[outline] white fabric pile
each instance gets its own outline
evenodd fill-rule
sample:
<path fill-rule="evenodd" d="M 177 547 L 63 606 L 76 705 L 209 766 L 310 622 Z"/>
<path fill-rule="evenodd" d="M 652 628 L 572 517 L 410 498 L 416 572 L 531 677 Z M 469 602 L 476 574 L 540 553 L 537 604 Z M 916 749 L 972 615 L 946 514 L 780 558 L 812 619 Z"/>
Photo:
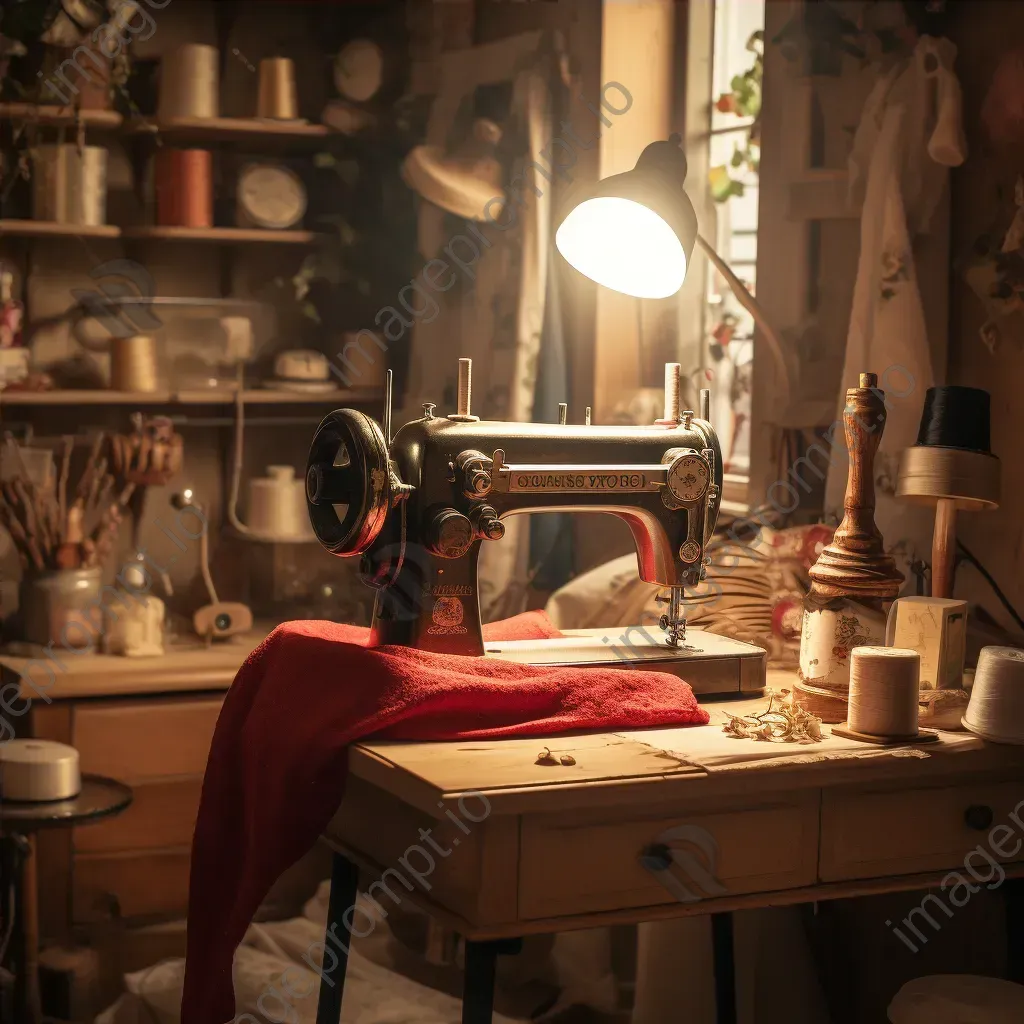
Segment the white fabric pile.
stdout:
<path fill-rule="evenodd" d="M 316 896 L 305 905 L 302 917 L 250 926 L 235 956 L 233 970 L 237 1020 L 249 1024 L 315 1024 L 320 977 L 304 958 L 319 966 L 326 916 L 327 883 L 323 884 Z M 350 954 L 345 983 L 342 1024 L 459 1024 L 462 1001 L 411 980 L 366 958 L 358 951 L 358 941 Z M 125 977 L 126 992 L 113 1005 L 96 1018 L 96 1024 L 179 1024 L 185 964 L 182 959 L 171 959 Z M 495 1013 L 494 1024 L 513 1024 L 512 1019 Z"/>

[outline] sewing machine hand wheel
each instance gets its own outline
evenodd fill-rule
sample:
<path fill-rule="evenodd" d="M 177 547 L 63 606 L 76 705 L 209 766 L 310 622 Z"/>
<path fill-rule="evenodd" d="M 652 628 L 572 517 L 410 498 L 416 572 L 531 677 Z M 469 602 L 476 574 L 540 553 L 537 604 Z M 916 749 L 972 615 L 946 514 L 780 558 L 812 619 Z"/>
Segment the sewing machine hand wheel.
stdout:
<path fill-rule="evenodd" d="M 307 505 L 313 530 L 319 542 L 333 554 L 344 557 L 359 555 L 367 551 L 381 532 L 394 496 L 386 441 L 380 427 L 372 418 L 361 412 L 349 409 L 339 409 L 326 416 L 316 430 L 308 456 L 306 482 Z"/>

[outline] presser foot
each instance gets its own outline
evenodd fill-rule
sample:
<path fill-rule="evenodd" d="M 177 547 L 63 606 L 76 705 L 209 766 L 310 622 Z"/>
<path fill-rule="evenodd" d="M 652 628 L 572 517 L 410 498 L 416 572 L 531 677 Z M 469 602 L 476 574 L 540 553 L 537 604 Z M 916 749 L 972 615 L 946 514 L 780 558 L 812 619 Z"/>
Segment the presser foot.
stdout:
<path fill-rule="evenodd" d="M 668 612 L 662 615 L 659 621 L 659 625 L 666 634 L 666 644 L 676 649 L 685 644 L 686 626 L 686 618 L 682 611 L 682 588 L 673 587 L 669 597 L 663 597 L 659 595 L 656 599 L 658 603 L 670 605 Z"/>
<path fill-rule="evenodd" d="M 677 648 L 685 645 L 686 627 L 686 623 L 685 619 L 679 622 L 672 622 L 667 614 L 661 616 L 659 623 L 662 630 L 666 632 L 665 642 L 669 647 Z"/>

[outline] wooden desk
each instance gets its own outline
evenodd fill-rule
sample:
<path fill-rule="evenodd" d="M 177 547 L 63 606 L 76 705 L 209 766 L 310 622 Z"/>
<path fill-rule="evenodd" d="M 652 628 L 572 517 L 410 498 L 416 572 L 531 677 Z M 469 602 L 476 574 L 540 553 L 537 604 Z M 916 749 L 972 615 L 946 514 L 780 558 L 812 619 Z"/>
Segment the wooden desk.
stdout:
<path fill-rule="evenodd" d="M 686 729 L 456 743 L 363 743 L 352 750 L 347 795 L 325 836 L 336 852 L 328 927 L 356 932 L 373 930 L 362 913 L 352 913 L 358 881 L 353 864 L 368 869 L 375 881 L 367 889 L 382 913 L 406 897 L 464 936 L 467 944 L 463 1024 L 491 1021 L 495 957 L 525 935 L 712 913 L 714 918 L 719 1021 L 735 1020 L 730 911 L 938 886 L 980 843 L 1006 865 L 1006 875 L 1024 874 L 1024 748 L 991 745 L 967 733 L 942 733 L 940 742 L 915 747 L 881 748 L 830 737 L 823 743 L 799 747 L 730 739 L 721 733 L 722 711 L 765 706 L 764 700 L 710 704 L 712 726 Z M 322 984 L 318 1024 L 337 1024 L 342 986 Z M 571 753 L 575 765 L 542 766 L 534 763 L 543 747 Z M 346 949 L 333 945 L 340 958 L 327 980 L 343 982 Z"/>

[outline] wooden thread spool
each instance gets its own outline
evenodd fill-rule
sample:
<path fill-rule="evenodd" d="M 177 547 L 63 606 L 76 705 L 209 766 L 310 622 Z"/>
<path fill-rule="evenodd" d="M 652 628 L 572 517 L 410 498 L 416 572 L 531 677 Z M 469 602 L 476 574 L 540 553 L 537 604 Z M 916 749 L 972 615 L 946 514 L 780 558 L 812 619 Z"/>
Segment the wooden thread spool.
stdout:
<path fill-rule="evenodd" d="M 258 77 L 257 117 L 270 119 L 293 120 L 298 118 L 298 105 L 294 62 L 290 58 L 272 57 L 260 61 Z"/>
<path fill-rule="evenodd" d="M 158 373 L 155 338 L 148 335 L 135 335 L 125 338 L 113 338 L 111 342 L 111 388 L 118 391 L 133 392 L 155 392 L 158 388 Z"/>
<path fill-rule="evenodd" d="M 891 739 L 915 738 L 918 734 L 920 656 L 915 651 L 901 648 L 863 646 L 852 649 L 848 728 L 850 732 L 876 738 Z"/>
<path fill-rule="evenodd" d="M 207 228 L 213 225 L 212 155 L 210 151 L 197 149 L 181 150 L 164 148 L 157 155 L 155 163 L 155 180 L 157 199 L 157 223 L 163 226 L 176 226 L 196 228 Z"/>
<path fill-rule="evenodd" d="M 996 742 L 1024 744 L 1024 650 L 1008 647 L 991 646 L 983 648 L 980 654 L 969 705 L 962 724 L 971 731 L 985 738 Z"/>
<path fill-rule="evenodd" d="M 216 118 L 219 113 L 219 71 L 220 55 L 216 47 L 188 42 L 163 58 L 160 71 L 159 103 L 158 118 L 164 121 L 175 118 Z"/>

